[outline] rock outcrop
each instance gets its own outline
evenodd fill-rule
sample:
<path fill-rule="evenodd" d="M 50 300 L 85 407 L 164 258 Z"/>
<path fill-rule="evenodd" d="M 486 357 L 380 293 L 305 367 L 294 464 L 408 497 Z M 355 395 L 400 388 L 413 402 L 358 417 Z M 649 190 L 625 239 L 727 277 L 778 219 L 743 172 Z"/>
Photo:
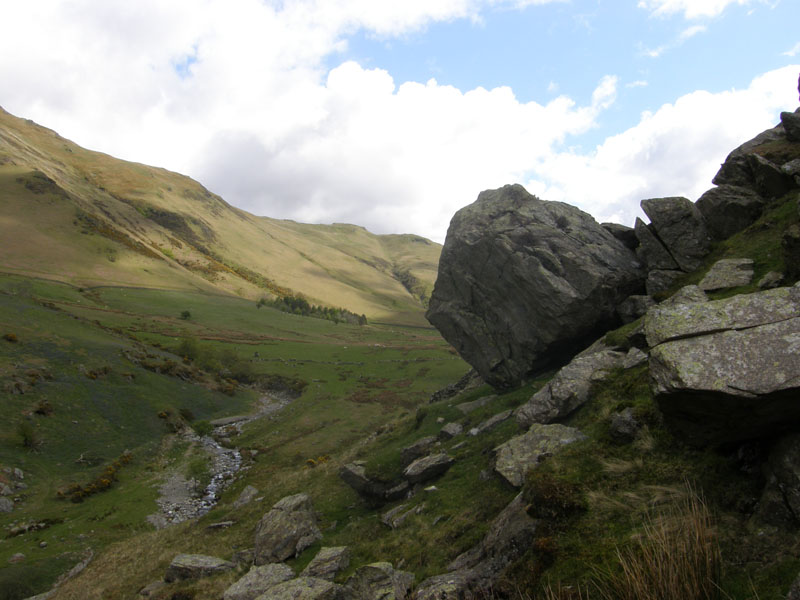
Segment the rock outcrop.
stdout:
<path fill-rule="evenodd" d="M 223 600 L 255 600 L 274 586 L 294 578 L 295 574 L 291 568 L 283 564 L 274 563 L 261 566 L 253 566 L 243 577 L 224 591 Z"/>
<path fill-rule="evenodd" d="M 800 423 L 800 405 L 796 400 L 800 385 L 800 287 L 781 288 L 714 301 L 654 308 L 647 315 L 645 325 L 648 342 L 651 346 L 650 367 L 654 395 L 665 417 L 676 428 L 697 442 L 721 443 L 756 438 Z"/>
<path fill-rule="evenodd" d="M 310 499 L 307 494 L 298 494 L 284 498 L 275 504 L 271 510 L 263 516 L 256 527 L 254 561 L 256 565 L 280 562 L 296 555 L 322 537 L 317 525 L 317 519 Z"/>
<path fill-rule="evenodd" d="M 482 192 L 473 204 L 460 210 L 452 219 L 440 260 L 438 277 L 426 317 L 487 382 L 497 388 L 513 387 L 529 374 L 547 364 L 563 360 L 565 355 L 617 321 L 616 306 L 643 287 L 644 272 L 634 253 L 589 215 L 564 203 L 543 201 L 529 194 L 520 185 L 509 185 L 500 189 Z"/>
<path fill-rule="evenodd" d="M 651 224 L 660 240 L 680 269 L 686 272 L 690 272 L 699 267 L 710 248 L 710 239 L 701 213 L 691 201 L 683 197 L 670 197 L 641 200 L 641 207 L 650 220 Z"/>
<path fill-rule="evenodd" d="M 167 569 L 163 580 L 168 583 L 182 580 L 203 578 L 232 570 L 235 566 L 232 562 L 226 561 L 216 557 L 197 554 L 179 554 L 172 561 Z"/>
<path fill-rule="evenodd" d="M 697 201 L 696 205 L 704 219 L 711 237 L 716 240 L 723 240 L 744 229 L 760 217 L 766 204 L 765 200 L 760 195 L 750 188 L 730 185 L 722 185 L 706 191 Z"/>
<path fill-rule="evenodd" d="M 737 259 L 723 259 L 716 262 L 701 281 L 698 287 L 702 290 L 707 292 L 749 285 L 751 282 L 754 274 L 753 267 L 753 259 L 739 258 Z"/>
<path fill-rule="evenodd" d="M 332 581 L 339 572 L 345 569 L 349 566 L 351 555 L 350 550 L 346 547 L 323 547 L 306 567 L 301 574 L 303 576 L 315 577 Z"/>
<path fill-rule="evenodd" d="M 403 472 L 405 479 L 412 485 L 425 482 L 438 477 L 445 473 L 454 463 L 454 459 L 445 453 L 439 453 L 434 455 L 421 458 L 416 460 L 407 467 Z"/>
<path fill-rule="evenodd" d="M 359 568 L 347 581 L 345 585 L 346 592 L 355 600 L 403 600 L 407 598 L 414 581 L 414 574 L 394 569 L 389 562 L 377 562 Z"/>

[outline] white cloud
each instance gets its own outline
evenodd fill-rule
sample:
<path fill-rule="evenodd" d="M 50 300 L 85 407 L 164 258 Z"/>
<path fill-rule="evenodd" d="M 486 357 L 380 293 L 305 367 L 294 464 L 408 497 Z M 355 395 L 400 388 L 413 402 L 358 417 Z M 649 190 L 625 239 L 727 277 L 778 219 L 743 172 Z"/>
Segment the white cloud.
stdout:
<path fill-rule="evenodd" d="M 649 83 L 645 80 L 636 80 L 625 84 L 625 88 L 630 88 L 647 87 Z"/>
<path fill-rule="evenodd" d="M 782 53 L 783 56 L 794 57 L 800 54 L 800 42 L 798 42 L 790 49 L 785 52 Z"/>
<path fill-rule="evenodd" d="M 687 28 L 678 34 L 678 36 L 672 41 L 653 49 L 644 49 L 643 54 L 648 57 L 653 58 L 657 58 L 661 56 L 669 50 L 679 47 L 688 40 L 697 35 L 707 31 L 707 27 L 703 25 L 695 25 Z"/>
<path fill-rule="evenodd" d="M 700 91 L 685 95 L 653 112 L 644 113 L 637 125 L 622 133 L 609 138 L 591 154 L 564 152 L 549 156 L 539 164 L 528 182 L 530 188 L 546 198 L 568 201 L 591 213 L 599 220 L 609 220 L 631 225 L 639 213 L 639 201 L 643 198 L 682 195 L 694 200 L 712 186 L 711 180 L 729 152 L 762 131 L 775 125 L 780 111 L 796 106 L 795 89 L 798 65 L 790 65 L 755 78 L 747 89 L 712 93 Z"/>
<path fill-rule="evenodd" d="M 706 17 L 715 17 L 722 13 L 728 6 L 733 4 L 743 6 L 751 4 L 754 0 L 640 0 L 637 6 L 647 10 L 656 16 L 665 16 L 681 12 L 686 19 L 692 19 Z"/>

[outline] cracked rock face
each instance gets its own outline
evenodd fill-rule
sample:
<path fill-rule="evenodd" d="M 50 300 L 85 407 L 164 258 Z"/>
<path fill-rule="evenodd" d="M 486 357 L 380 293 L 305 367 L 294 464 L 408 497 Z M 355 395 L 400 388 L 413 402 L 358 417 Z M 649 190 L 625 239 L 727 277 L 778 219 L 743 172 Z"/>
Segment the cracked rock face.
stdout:
<path fill-rule="evenodd" d="M 698 443 L 723 443 L 753 438 L 777 431 L 800 422 L 800 403 L 797 399 L 800 391 L 800 287 L 776 289 L 709 302 L 654 308 L 647 315 L 645 325 L 650 351 L 650 369 L 654 395 L 666 419 L 678 430 Z"/>
<path fill-rule="evenodd" d="M 550 363 L 561 362 L 575 351 L 575 347 L 589 341 L 617 322 L 616 307 L 628 296 L 641 292 L 644 281 L 643 268 L 635 253 L 586 213 L 564 203 L 543 201 L 529 194 L 518 184 L 480 193 L 476 202 L 460 210 L 452 219 L 440 261 L 438 277 L 426 317 L 489 384 L 501 389 L 516 386 L 528 375 Z"/>

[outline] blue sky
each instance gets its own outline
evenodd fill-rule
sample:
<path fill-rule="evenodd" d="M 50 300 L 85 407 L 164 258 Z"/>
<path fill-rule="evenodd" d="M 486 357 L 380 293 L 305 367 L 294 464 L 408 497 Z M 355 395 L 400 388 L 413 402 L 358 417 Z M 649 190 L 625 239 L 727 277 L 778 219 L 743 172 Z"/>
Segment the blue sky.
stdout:
<path fill-rule="evenodd" d="M 418 0 L 144 0 L 135 2 L 79 0 L 7 0 L 5 15 L 13 25 L 0 38 L 0 105 L 14 114 L 33 119 L 84 146 L 188 174 L 230 202 L 256 214 L 308 222 L 352 222 L 378 233 L 412 232 L 443 242 L 450 216 L 484 190 L 516 181 L 543 198 L 570 202 L 601 219 L 633 225 L 642 198 L 682 194 L 694 200 L 707 188 L 722 159 L 737 145 L 777 122 L 779 111 L 798 107 L 796 85 L 800 62 L 800 3 L 793 0 Z"/>

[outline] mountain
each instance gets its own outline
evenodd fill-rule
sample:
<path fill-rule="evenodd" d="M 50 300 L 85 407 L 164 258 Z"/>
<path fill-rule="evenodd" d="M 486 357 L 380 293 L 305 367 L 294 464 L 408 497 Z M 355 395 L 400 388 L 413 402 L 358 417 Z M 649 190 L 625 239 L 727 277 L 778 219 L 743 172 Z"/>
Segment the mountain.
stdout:
<path fill-rule="evenodd" d="M 428 326 L 422 315 L 436 276 L 440 245 L 415 235 L 375 235 L 356 225 L 312 225 L 255 216 L 232 206 L 192 179 L 163 169 L 125 161 L 81 148 L 48 129 L 0 110 L 0 237 L 0 263 L 6 272 L 58 280 L 85 287 L 110 285 L 234 294 L 248 299 L 288 295 L 304 295 L 310 303 L 343 308 L 374 320 Z"/>

